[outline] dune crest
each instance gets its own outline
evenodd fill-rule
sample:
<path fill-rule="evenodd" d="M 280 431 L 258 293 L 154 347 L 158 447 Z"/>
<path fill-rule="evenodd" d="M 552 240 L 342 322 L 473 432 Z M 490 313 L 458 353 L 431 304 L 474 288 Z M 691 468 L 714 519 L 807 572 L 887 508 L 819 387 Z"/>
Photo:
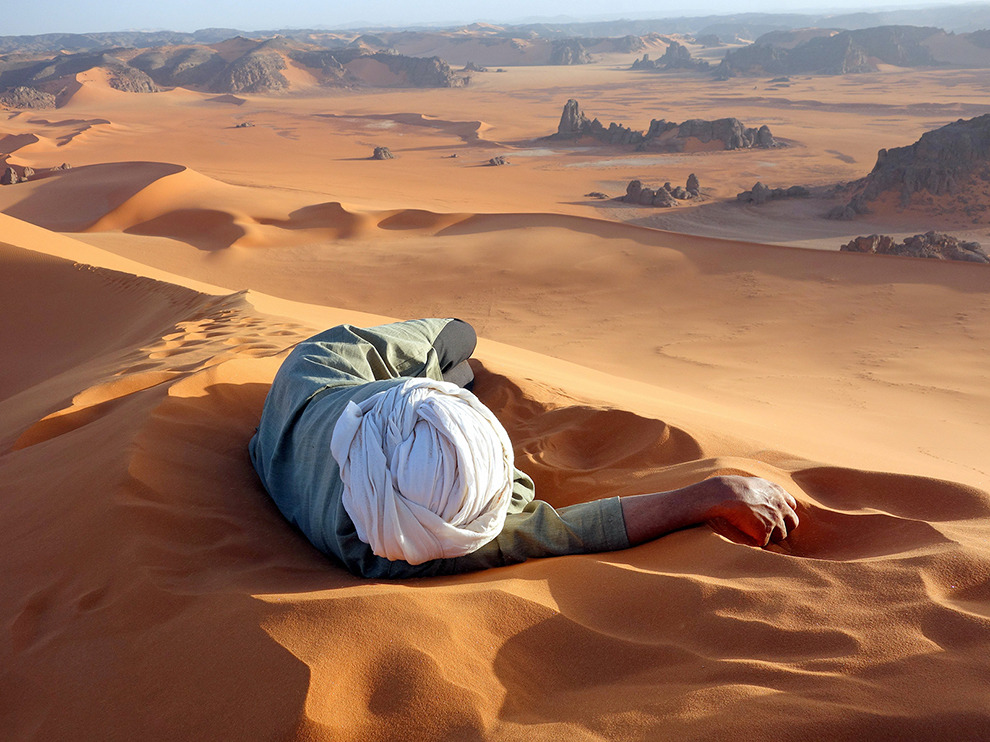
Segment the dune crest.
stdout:
<path fill-rule="evenodd" d="M 990 515 L 990 494 L 944 481 L 826 468 L 793 459 L 784 467 L 762 459 L 759 443 L 727 442 L 714 430 L 676 428 L 641 412 L 612 407 L 573 365 L 485 342 L 475 391 L 510 427 L 522 466 L 532 468 L 543 496 L 558 505 L 597 497 L 668 488 L 708 474 L 744 472 L 770 477 L 799 495 L 806 524 L 787 544 L 766 551 L 735 545 L 700 527 L 627 552 L 531 562 L 500 571 L 432 581 L 367 585 L 328 563 L 282 520 L 262 490 L 244 454 L 269 384 L 286 349 L 313 329 L 305 324 L 257 312 L 244 292 L 215 297 L 180 289 L 152 325 L 148 300 L 169 287 L 135 276 L 114 284 L 104 269 L 71 272 L 63 288 L 98 299 L 88 318 L 126 340 L 100 350 L 92 338 L 78 339 L 77 390 L 70 404 L 31 423 L 28 408 L 41 411 L 61 394 L 53 379 L 3 398 L 5 437 L 24 429 L 0 462 L 5 490 L 33 481 L 30 512 L 14 496 L 0 500 L 0 513 L 11 526 L 5 548 L 12 568 L 1 575 L 13 640 L 4 653 L 5 668 L 26 680 L 14 701 L 42 684 L 73 703 L 17 704 L 8 729 L 15 734 L 30 727 L 50 735 L 96 732 L 88 708 L 109 693 L 115 698 L 115 728 L 124 732 L 224 734 L 237 728 L 252 736 L 296 732 L 353 739 L 419 731 L 512 737 L 537 720 L 555 733 L 602 740 L 614 732 L 614 718 L 644 713 L 643 684 L 661 689 L 645 707 L 669 729 L 690 735 L 710 727 L 715 712 L 682 705 L 704 687 L 710 709 L 746 705 L 770 735 L 784 735 L 829 717 L 832 704 L 848 707 L 835 728 L 851 735 L 867 730 L 875 719 L 847 709 L 884 700 L 887 672 L 949 672 L 967 688 L 978 679 L 963 647 L 985 622 L 985 589 L 975 575 L 990 567 L 987 549 L 962 535 Z M 142 643 L 115 644 L 116 661 L 156 671 L 124 675 L 74 672 L 89 656 L 87 635 L 141 626 Z M 899 708 L 903 730 L 921 730 L 933 714 L 951 713 L 962 733 L 978 729 L 983 717 L 958 714 L 973 698 L 963 692 L 952 702 L 917 691 Z M 909 606 L 914 618 L 892 638 L 869 610 L 833 610 L 853 596 L 869 605 Z M 175 683 L 161 705 L 185 712 L 162 716 L 149 727 L 144 713 L 120 714 L 165 680 Z M 26 549 L 38 524 L 58 521 L 55 544 L 44 550 Z M 567 379 L 568 397 L 520 372 L 520 359 L 553 379 Z M 278 701 L 261 701 L 262 688 L 241 681 L 262 672 L 282 688 Z M 65 476 L 89 482 L 86 497 L 57 497 Z M 206 692 L 237 712 L 235 722 L 194 701 Z M 64 274 L 64 261 L 38 263 L 40 281 Z M 822 706 L 814 677 L 827 670 L 832 703 Z M 608 585 L 608 601 L 590 600 L 587 585 Z M 81 550 L 70 580 L 61 569 L 69 552 Z M 4 274 L 5 290 L 23 283 L 24 275 Z M 389 641 L 382 644 L 376 622 L 389 620 Z M 197 683 L 182 682 L 192 661 L 199 669 Z M 651 406 L 662 405 L 668 393 L 656 386 Z M 53 457 L 64 463 L 58 470 L 37 465 Z M 69 456 L 82 446 L 94 455 Z M 698 613 L 699 601 L 716 608 Z"/>

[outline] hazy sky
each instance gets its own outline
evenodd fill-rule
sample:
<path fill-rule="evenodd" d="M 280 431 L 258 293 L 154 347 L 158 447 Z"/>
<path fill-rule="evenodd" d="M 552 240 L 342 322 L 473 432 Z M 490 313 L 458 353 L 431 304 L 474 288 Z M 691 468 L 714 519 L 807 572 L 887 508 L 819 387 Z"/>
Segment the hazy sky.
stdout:
<path fill-rule="evenodd" d="M 357 0 L 349 3 L 336 0 L 143 0 L 112 2 L 106 0 L 0 0 L 0 35 L 156 29 L 187 31 L 210 27 L 226 27 L 247 30 L 311 27 L 341 27 L 358 23 L 377 26 L 445 22 L 457 23 L 477 21 L 514 22 L 541 17 L 550 18 L 561 16 L 583 19 L 638 17 L 654 18 L 761 11 L 782 12 L 817 12 L 828 9 L 838 10 L 895 7 L 889 2 L 865 0 L 752 0 L 742 3 L 719 0 L 443 0 Z M 933 1 L 924 5 L 954 4 L 953 0 Z"/>

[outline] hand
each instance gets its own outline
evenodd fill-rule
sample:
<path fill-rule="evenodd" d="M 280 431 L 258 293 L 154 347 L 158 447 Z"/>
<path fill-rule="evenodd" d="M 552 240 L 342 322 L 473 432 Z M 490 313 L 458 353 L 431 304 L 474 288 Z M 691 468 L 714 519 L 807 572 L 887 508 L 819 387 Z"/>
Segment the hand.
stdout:
<path fill-rule="evenodd" d="M 796 501 L 788 492 L 778 485 L 762 478 L 738 476 L 718 476 L 700 483 L 704 488 L 708 506 L 703 519 L 715 532 L 734 541 L 762 547 L 771 541 L 780 542 L 799 524 Z"/>

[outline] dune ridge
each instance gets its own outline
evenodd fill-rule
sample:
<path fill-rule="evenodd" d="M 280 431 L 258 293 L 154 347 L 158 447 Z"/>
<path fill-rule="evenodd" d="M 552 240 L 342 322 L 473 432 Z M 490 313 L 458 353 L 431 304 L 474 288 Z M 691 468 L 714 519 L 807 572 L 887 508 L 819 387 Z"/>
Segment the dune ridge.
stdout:
<path fill-rule="evenodd" d="M 9 569 L 0 577 L 11 608 L 7 618 L 13 641 L 3 652 L 6 672 L 22 679 L 7 690 L 9 731 L 16 735 L 97 734 L 90 704 L 112 696 L 118 733 L 287 735 L 382 740 L 394 735 L 517 737 L 538 722 L 548 739 L 563 734 L 593 740 L 658 731 L 729 738 L 719 723 L 727 710 L 746 707 L 765 739 L 809 734 L 856 735 L 876 729 L 875 708 L 884 708 L 891 733 L 925 736 L 932 719 L 961 736 L 979 732 L 988 719 L 976 709 L 982 672 L 967 650 L 988 628 L 990 554 L 971 529 L 990 520 L 990 493 L 944 481 L 838 468 L 761 452 L 762 445 L 699 426 L 672 427 L 654 414 L 677 399 L 658 386 L 636 412 L 622 407 L 642 389 L 627 390 L 614 407 L 581 368 L 486 341 L 479 355 L 477 393 L 508 425 L 522 466 L 532 471 L 544 496 L 559 505 L 592 497 L 668 488 L 707 474 L 746 472 L 780 481 L 801 497 L 804 526 L 784 545 L 765 552 L 735 545 L 697 528 L 628 552 L 532 562 L 508 570 L 407 584 L 364 584 L 330 565 L 285 524 L 262 492 L 243 452 L 283 352 L 313 329 L 302 305 L 294 321 L 259 313 L 241 293 L 215 297 L 98 267 L 69 273 L 68 290 L 97 299 L 88 318 L 122 340 L 103 349 L 89 336 L 59 343 L 74 359 L 76 394 L 68 405 L 40 417 L 66 386 L 45 380 L 3 400 L 4 440 L 17 436 L 0 459 Z M 917 673 L 954 679 L 951 686 L 902 687 L 896 701 L 888 692 L 889 679 Z M 120 712 L 166 683 L 155 717 Z M 56 496 L 66 477 L 89 480 L 85 497 Z M 523 370 L 535 367 L 566 383 L 567 397 Z M 25 548 L 39 523 L 51 523 L 45 549 Z M 65 272 L 67 262 L 51 257 L 38 266 L 46 280 Z M 608 584 L 610 600 L 589 602 L 581 585 Z M 90 659 L 97 645 L 112 651 L 115 663 L 97 670 Z M 205 693 L 237 713 L 219 716 L 195 700 Z M 58 567 L 80 548 L 87 558 L 70 574 Z M 161 292 L 168 298 L 151 324 L 148 299 Z M 23 285 L 24 275 L 4 273 L 5 289 Z M 45 459 L 74 462 L 57 470 L 37 467 Z M 390 625 L 390 641 L 382 646 L 377 621 Z M 29 476 L 35 496 L 25 501 L 21 488 Z M 141 644 L 123 638 L 140 625 Z M 876 623 L 878 609 L 896 622 Z"/>

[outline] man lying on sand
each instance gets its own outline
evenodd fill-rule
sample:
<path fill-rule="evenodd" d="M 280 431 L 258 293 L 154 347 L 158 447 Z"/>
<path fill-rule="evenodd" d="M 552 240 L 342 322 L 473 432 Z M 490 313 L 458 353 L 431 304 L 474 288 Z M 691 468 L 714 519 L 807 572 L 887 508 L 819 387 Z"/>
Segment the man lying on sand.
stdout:
<path fill-rule="evenodd" d="M 340 560 L 353 574 L 375 578 L 398 578 L 458 573 L 521 562 L 529 558 L 625 549 L 688 526 L 705 523 L 724 536 L 761 546 L 784 539 L 798 524 L 795 499 L 778 485 L 756 477 L 719 476 L 673 491 L 599 500 L 558 509 L 534 498 L 533 480 L 514 468 L 511 442 L 499 421 L 467 388 L 474 379 L 468 362 L 477 340 L 471 325 L 456 319 L 419 319 L 364 329 L 346 325 L 331 328 L 299 344 L 286 358 L 269 391 L 258 430 L 248 446 L 253 464 L 278 508 L 319 550 Z"/>

